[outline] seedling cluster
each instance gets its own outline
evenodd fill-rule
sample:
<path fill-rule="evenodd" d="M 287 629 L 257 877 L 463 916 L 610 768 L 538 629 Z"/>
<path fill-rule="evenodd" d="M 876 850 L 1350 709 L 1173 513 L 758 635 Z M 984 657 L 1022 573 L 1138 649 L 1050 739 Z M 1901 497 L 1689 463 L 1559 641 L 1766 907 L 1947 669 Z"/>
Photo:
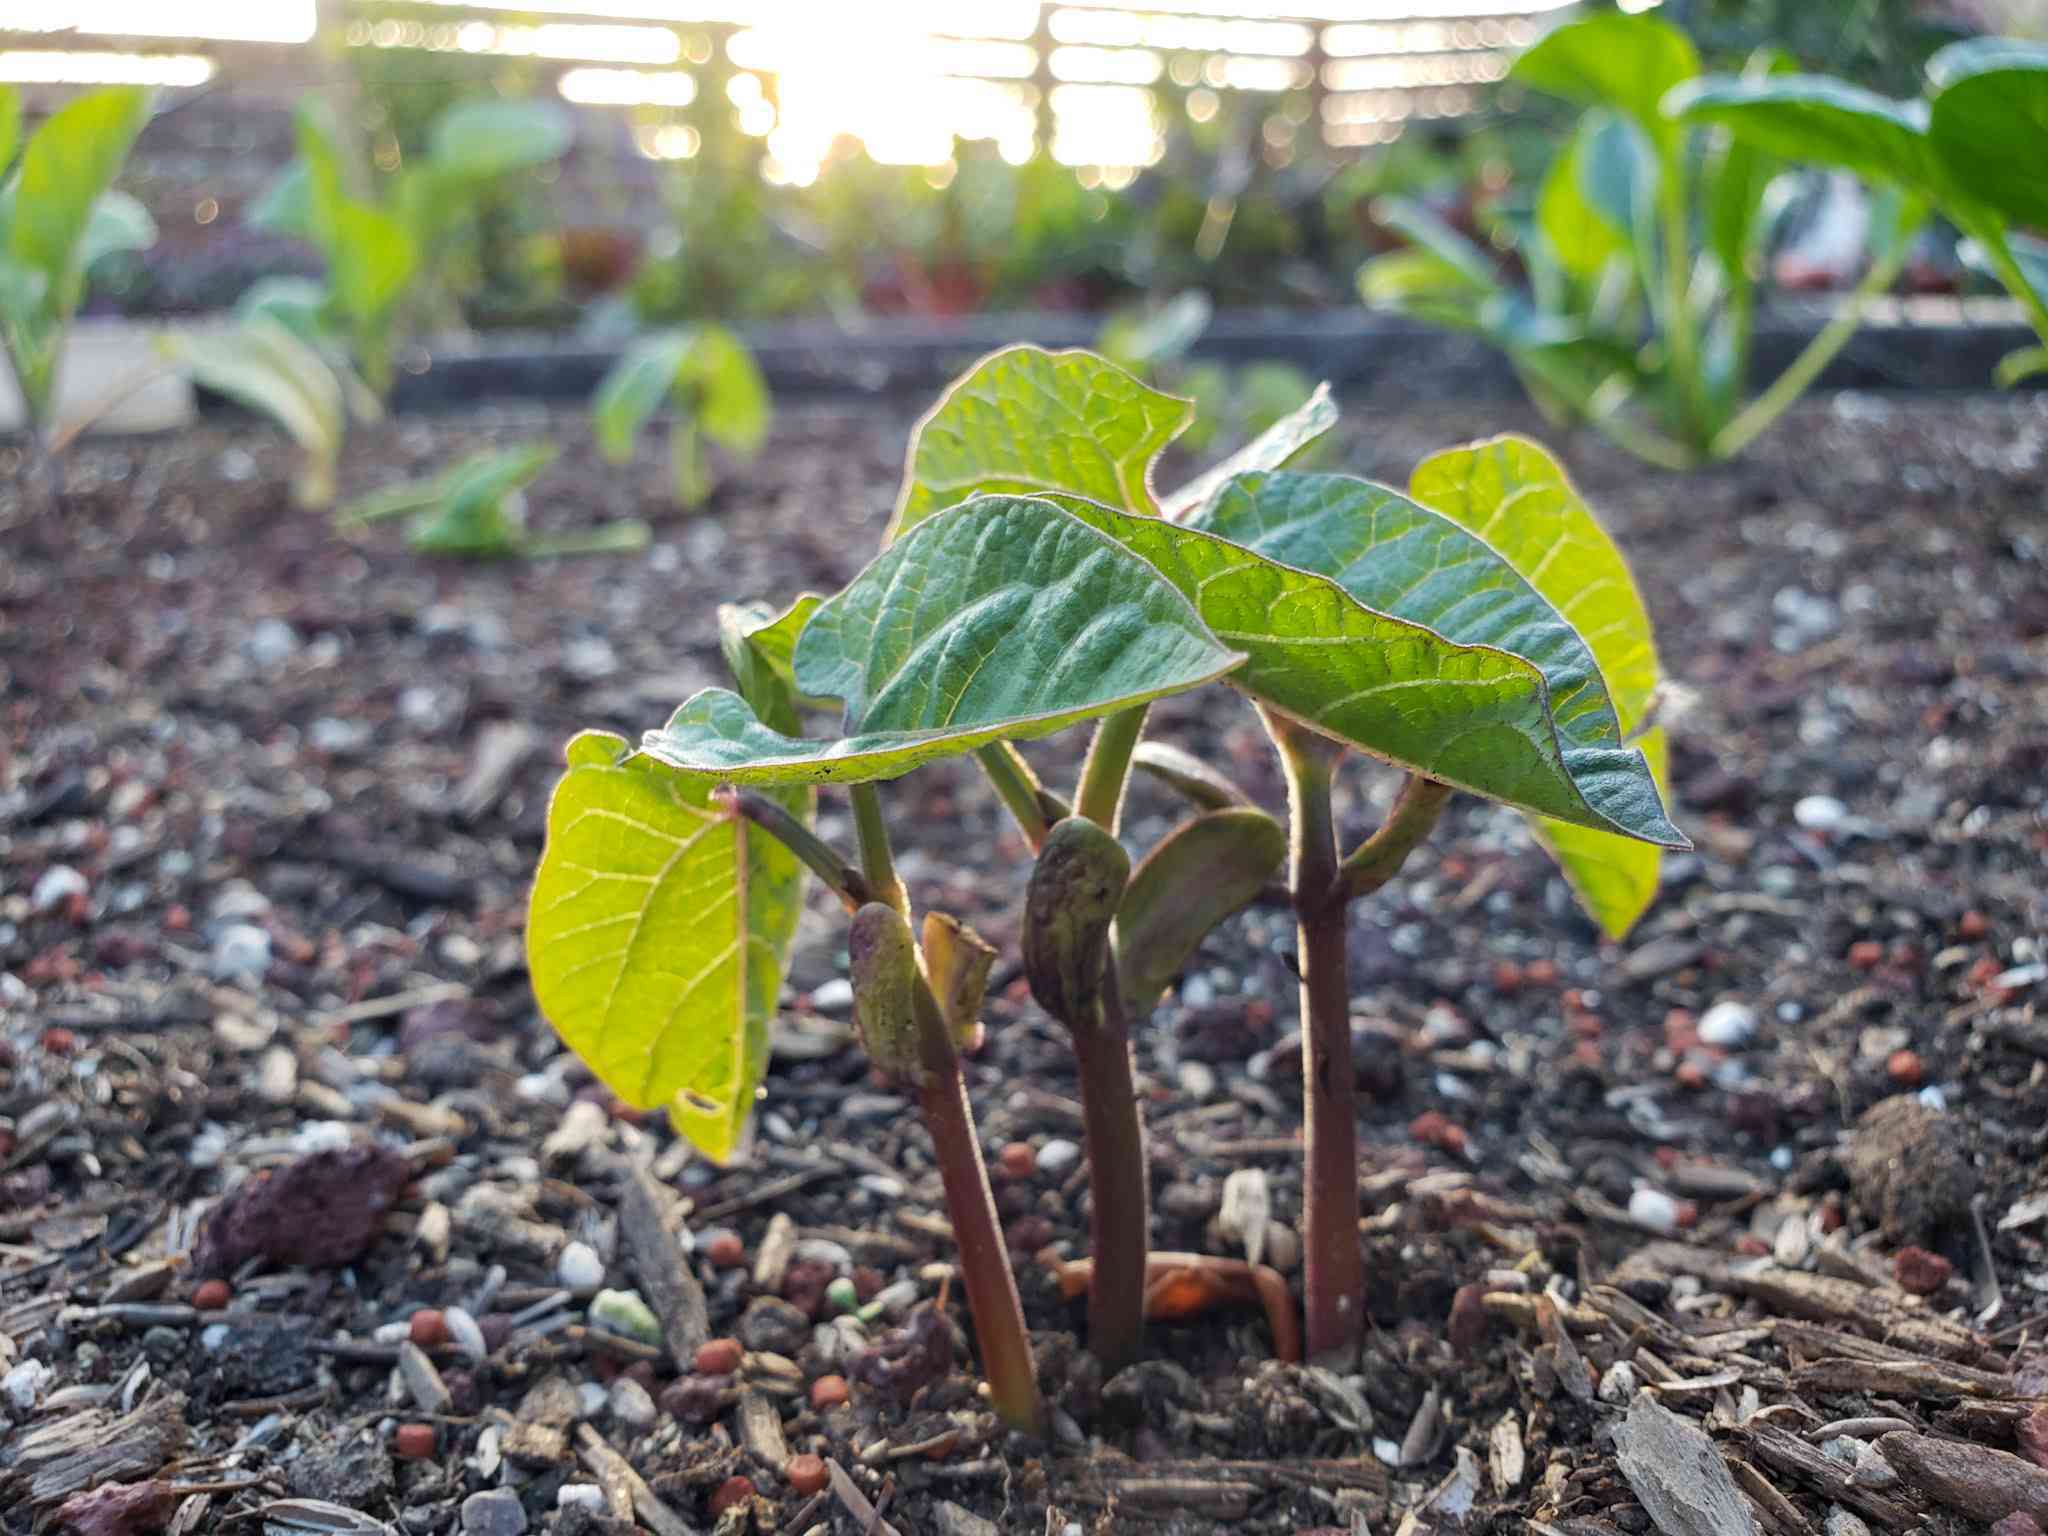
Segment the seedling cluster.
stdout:
<path fill-rule="evenodd" d="M 1648 619 L 1621 555 L 1550 455 L 1531 441 L 1505 437 L 1444 450 L 1417 467 L 1406 493 L 1351 476 L 1288 469 L 1336 420 L 1325 390 L 1214 470 L 1169 496 L 1154 492 L 1155 459 L 1190 424 L 1191 406 L 1092 354 L 1017 347 L 993 354 L 956 382 L 917 427 L 894 517 L 876 558 L 839 593 L 719 614 L 733 688 L 700 691 L 636 744 L 595 731 L 571 742 L 533 894 L 528 936 L 531 977 L 544 1013 L 605 1083 L 630 1105 L 667 1108 L 677 1129 L 713 1159 L 735 1155 L 767 1064 L 767 1035 L 808 868 L 845 905 L 856 1016 L 871 1061 L 915 1093 L 937 1152 L 984 1367 L 997 1408 L 1021 1429 L 1042 1424 L 1031 1352 L 960 1069 L 979 1027 L 992 949 L 947 913 L 914 914 L 896 870 L 883 786 L 938 758 L 973 754 L 1032 848 L 1021 955 L 1034 998 L 1071 1033 L 1082 1091 L 1093 1214 L 1088 1341 L 1113 1366 L 1139 1354 L 1148 1288 L 1146 1169 L 1130 1039 L 1206 935 L 1283 873 L 1298 922 L 1304 1029 L 1306 1350 L 1313 1356 L 1356 1351 L 1364 1318 L 1345 927 L 1349 905 L 1394 875 L 1459 788 L 1522 810 L 1601 926 L 1624 933 L 1655 894 L 1662 848 L 1687 846 L 1663 809 L 1664 739 L 1651 714 L 1660 676 Z M 1290 787 L 1284 829 L 1213 765 L 1144 735 L 1152 701 L 1219 685 L 1257 704 Z M 1405 777 L 1383 826 L 1354 850 L 1338 845 L 1332 778 L 1352 754 L 1389 763 Z M 1118 837 L 1118 809 L 1134 763 L 1181 790 L 1192 814 L 1135 863 Z M 1070 800 L 1040 783 L 1017 744 L 1081 725 L 1094 735 Z M 830 848 L 809 825 L 820 785 L 844 787 L 859 848 Z M 807 736 L 807 716 L 833 705 L 837 726 Z"/>

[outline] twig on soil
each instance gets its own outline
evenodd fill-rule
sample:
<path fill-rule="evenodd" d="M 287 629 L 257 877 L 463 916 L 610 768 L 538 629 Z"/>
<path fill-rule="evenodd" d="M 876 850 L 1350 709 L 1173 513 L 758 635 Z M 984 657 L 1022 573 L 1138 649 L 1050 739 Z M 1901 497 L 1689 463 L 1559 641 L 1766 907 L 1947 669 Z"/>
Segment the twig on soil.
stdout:
<path fill-rule="evenodd" d="M 707 1299 L 666 1220 L 664 1193 L 647 1171 L 635 1167 L 620 1188 L 620 1234 L 631 1252 L 643 1292 L 662 1323 L 664 1339 L 675 1362 L 686 1365 L 709 1336 Z"/>
<path fill-rule="evenodd" d="M 832 1490 L 864 1536 L 901 1536 L 900 1532 L 883 1520 L 874 1505 L 869 1501 L 835 1458 L 828 1458 L 825 1463 Z"/>
<path fill-rule="evenodd" d="M 355 1003 L 314 1016 L 310 1022 L 315 1029 L 328 1030 L 387 1017 L 439 1002 L 464 999 L 470 995 L 470 988 L 463 983 L 441 982 Z"/>
<path fill-rule="evenodd" d="M 586 1423 L 577 1427 L 578 1454 L 586 1468 L 596 1476 L 617 1519 L 636 1517 L 658 1536 L 697 1536 L 693 1529 L 669 1508 L 620 1454 L 591 1426 Z M 623 1490 L 627 1509 L 618 1512 L 618 1493 Z"/>

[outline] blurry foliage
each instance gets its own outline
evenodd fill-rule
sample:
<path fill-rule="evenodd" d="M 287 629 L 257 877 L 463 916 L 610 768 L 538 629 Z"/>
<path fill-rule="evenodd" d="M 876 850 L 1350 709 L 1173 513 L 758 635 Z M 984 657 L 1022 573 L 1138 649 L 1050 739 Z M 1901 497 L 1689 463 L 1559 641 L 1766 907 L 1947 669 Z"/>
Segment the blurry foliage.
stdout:
<path fill-rule="evenodd" d="M 1911 95 L 1918 89 L 1923 65 L 1933 52 L 1966 32 L 1958 20 L 1923 0 L 1779 0 L 1666 0 L 1661 15 L 1692 34 L 1709 66 L 1736 67 L 1757 48 L 1768 46 L 1791 55 L 1801 68 L 1842 76 L 1864 87 L 1894 95 Z"/>

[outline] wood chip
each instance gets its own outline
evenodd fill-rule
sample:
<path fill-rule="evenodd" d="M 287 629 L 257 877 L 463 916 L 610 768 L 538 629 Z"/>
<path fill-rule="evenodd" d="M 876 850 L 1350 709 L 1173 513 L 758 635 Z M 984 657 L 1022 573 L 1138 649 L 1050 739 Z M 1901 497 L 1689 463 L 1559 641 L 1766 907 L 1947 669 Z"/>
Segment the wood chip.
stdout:
<path fill-rule="evenodd" d="M 1755 1456 L 1779 1472 L 1802 1480 L 1826 1496 L 1892 1531 L 1902 1531 L 1919 1523 L 1912 1510 L 1853 1482 L 1854 1469 L 1832 1458 L 1795 1435 L 1772 1424 L 1753 1421 L 1746 1431 Z"/>
<path fill-rule="evenodd" d="M 668 1196 L 647 1171 L 635 1168 L 623 1182 L 620 1198 L 620 1234 L 630 1251 L 643 1295 L 660 1319 L 670 1355 L 680 1365 L 687 1366 L 697 1350 L 709 1337 L 708 1309 L 705 1294 L 667 1222 Z"/>
<path fill-rule="evenodd" d="M 1851 1359 L 1822 1359 L 1800 1367 L 1791 1374 L 1794 1388 L 1803 1393 L 1860 1392 L 1919 1399 L 1939 1399 L 1961 1397 L 2002 1398 L 2014 1396 L 2016 1388 L 2012 1377 L 1933 1361 L 1899 1361 L 1881 1362 Z"/>
<path fill-rule="evenodd" d="M 758 1464 L 780 1476 L 791 1454 L 784 1436 L 780 1411 L 764 1394 L 748 1388 L 740 1394 L 738 1412 L 741 1440 L 748 1453 Z"/>
<path fill-rule="evenodd" d="M 1620 1472 L 1663 1536 L 1758 1536 L 1757 1522 L 1711 1438 L 1694 1423 L 1660 1406 L 1646 1394 L 1638 1394 L 1614 1437 Z"/>
<path fill-rule="evenodd" d="M 661 1500 L 625 1459 L 617 1452 L 587 1423 L 578 1427 L 577 1436 L 580 1457 L 605 1491 L 608 1505 L 616 1509 L 616 1490 L 623 1490 L 627 1507 L 623 1513 L 615 1513 L 615 1518 L 636 1518 L 658 1536 L 697 1536 L 692 1528 Z"/>
<path fill-rule="evenodd" d="M 11 1469 L 0 1481 L 0 1492 L 24 1497 L 32 1505 L 55 1505 L 77 1492 L 110 1483 L 140 1480 L 154 1475 L 184 1449 L 188 1434 L 181 1397 L 168 1393 L 145 1402 L 120 1418 L 99 1409 L 89 1409 L 17 1435 L 10 1451 Z"/>
<path fill-rule="evenodd" d="M 1907 1479 L 1936 1501 L 1984 1522 L 1995 1521 L 2015 1512 L 2027 1513 L 2038 1522 L 2048 1523 L 2048 1471 L 2017 1455 L 1972 1444 L 1908 1432 L 1894 1432 L 1876 1441 L 1878 1453 Z"/>

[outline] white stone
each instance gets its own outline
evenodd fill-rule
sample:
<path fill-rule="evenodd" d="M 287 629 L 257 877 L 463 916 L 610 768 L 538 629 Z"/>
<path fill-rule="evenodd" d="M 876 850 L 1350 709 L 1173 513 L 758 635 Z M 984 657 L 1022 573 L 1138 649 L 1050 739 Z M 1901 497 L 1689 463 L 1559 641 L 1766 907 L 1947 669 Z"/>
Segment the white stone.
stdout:
<path fill-rule="evenodd" d="M 1698 1037 L 1702 1043 L 1722 1049 L 1741 1049 L 1755 1036 L 1758 1026 L 1757 1012 L 1746 1004 L 1732 1000 L 1722 1000 L 1709 1007 L 1698 1023 Z"/>
<path fill-rule="evenodd" d="M 84 876 L 71 866 L 59 864 L 47 869 L 33 887 L 30 904 L 33 911 L 40 913 L 53 910 L 74 896 L 84 894 L 89 888 Z"/>
<path fill-rule="evenodd" d="M 580 1242 L 570 1242 L 562 1251 L 557 1260 L 557 1277 L 561 1285 L 580 1296 L 594 1293 L 604 1283 L 605 1267 L 597 1252 L 587 1244 Z"/>
<path fill-rule="evenodd" d="M 1047 1174 L 1058 1176 L 1078 1163 L 1082 1149 L 1076 1142 L 1062 1138 L 1052 1138 L 1043 1143 L 1038 1151 L 1037 1162 L 1039 1169 Z"/>
<path fill-rule="evenodd" d="M 1631 1219 L 1643 1226 L 1659 1233 L 1669 1234 L 1678 1228 L 1679 1205 L 1670 1196 L 1652 1188 L 1644 1187 L 1636 1190 L 1631 1197 L 1628 1208 Z"/>
<path fill-rule="evenodd" d="M 1838 829 L 1849 815 L 1847 805 L 1834 797 L 1816 794 L 1803 797 L 1795 805 L 1793 811 L 1795 822 L 1804 829 L 1824 833 Z"/>

